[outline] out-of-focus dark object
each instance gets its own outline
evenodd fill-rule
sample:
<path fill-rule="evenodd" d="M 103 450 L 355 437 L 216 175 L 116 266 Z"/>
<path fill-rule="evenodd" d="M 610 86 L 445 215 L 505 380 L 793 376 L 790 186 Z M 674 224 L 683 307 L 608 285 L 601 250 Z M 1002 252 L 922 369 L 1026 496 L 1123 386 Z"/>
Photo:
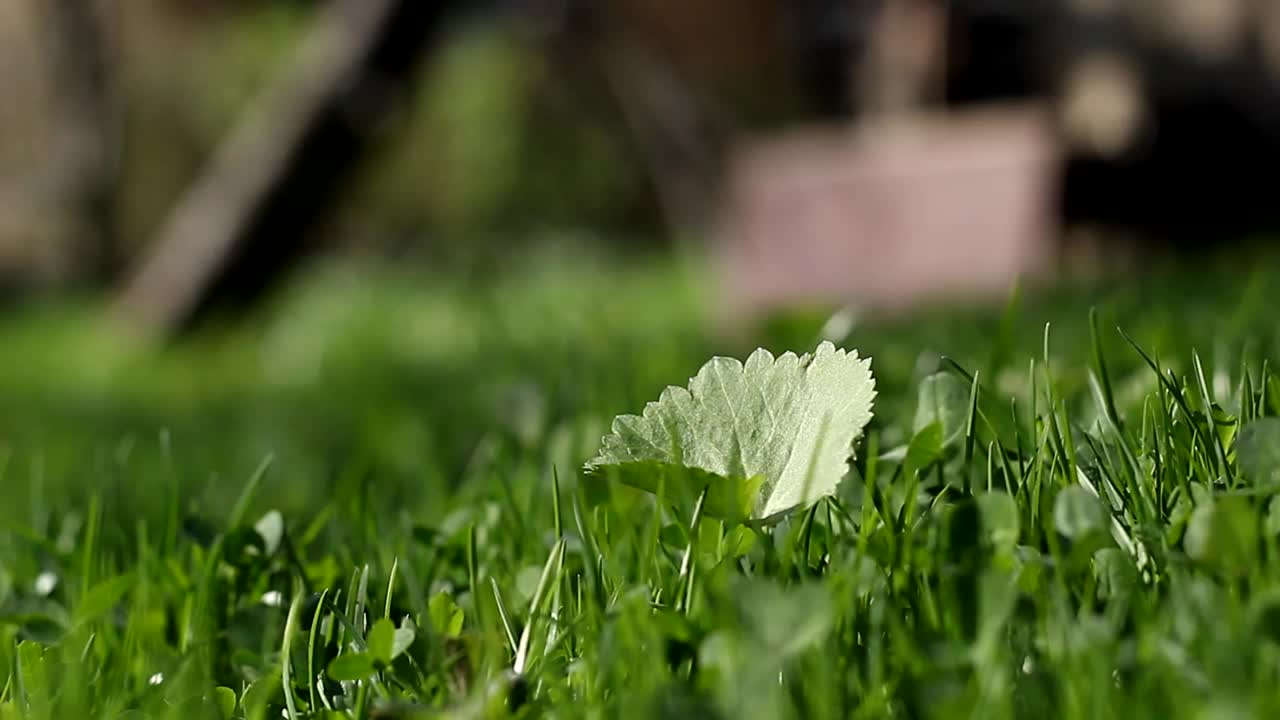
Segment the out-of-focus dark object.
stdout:
<path fill-rule="evenodd" d="M 826 82 L 827 107 L 847 107 L 857 132 L 843 141 L 829 129 L 810 130 L 805 137 L 766 137 L 734 152 L 723 245 L 728 281 L 740 311 L 804 299 L 899 305 L 924 297 L 1001 289 L 1072 247 L 1059 234 L 1102 238 L 1103 245 L 1134 237 L 1169 245 L 1199 247 L 1253 233 L 1280 232 L 1280 209 L 1263 179 L 1280 161 L 1280 3 L 1237 0 L 853 0 L 842 17 L 863 19 L 843 26 L 851 66 L 846 87 Z M 1023 129 L 982 109 L 1010 105 L 1041 106 L 1045 113 L 1021 113 Z"/>
<path fill-rule="evenodd" d="M 1280 161 L 1280 2 L 1243 0 L 952 0 L 948 41 L 947 98 L 951 106 L 1038 96 L 1051 101 L 1068 155 L 1063 178 L 1062 216 L 1066 223 L 1110 227 L 1181 246 L 1201 246 L 1250 234 L 1280 231 L 1280 211 L 1265 179 Z"/>
<path fill-rule="evenodd" d="M 825 17 L 846 19 L 826 26 L 840 31 L 853 68 L 847 88 L 828 82 L 828 107 L 849 107 L 857 118 L 897 103 L 884 88 L 911 85 L 913 75 L 922 72 L 908 57 L 940 52 L 944 60 L 925 71 L 919 105 L 962 108 L 994 102 L 1043 101 L 1049 105 L 1067 156 L 1063 170 L 1061 214 L 1064 221 L 1122 229 L 1180 245 L 1201 245 L 1248 234 L 1280 231 L 1280 211 L 1263 179 L 1280 161 L 1280 2 L 1242 0 L 835 0 Z M 931 43 L 928 32 L 905 27 L 930 23 L 930 16 L 945 21 L 941 42 Z M 829 48 L 838 44 L 810 32 L 808 44 Z M 936 92 L 942 103 L 929 102 Z"/>
<path fill-rule="evenodd" d="M 14 159 L 12 165 L 0 168 L 0 288 L 80 281 L 102 283 L 110 278 L 115 263 L 111 216 L 114 170 L 112 154 L 116 115 L 112 84 L 110 35 L 101 3 L 87 0 L 49 0 L 43 3 L 6 2 L 0 9 L 0 63 L 5 69 L 0 88 L 9 110 L 0 112 L 0 157 Z"/>
<path fill-rule="evenodd" d="M 112 235 L 112 188 L 114 183 L 111 150 L 116 118 L 109 66 L 109 37 L 99 3 L 82 0 L 50 0 L 46 6 L 51 19 L 53 56 L 58 86 L 62 89 L 58 123 L 60 135 L 54 158 L 55 187 L 78 222 L 77 232 L 83 251 L 81 265 L 86 273 L 100 282 L 110 278 L 117 261 Z"/>
<path fill-rule="evenodd" d="M 123 313 L 146 330 L 166 332 L 183 326 L 216 302 L 255 296 L 303 251 L 308 230 L 341 186 L 384 116 L 400 97 L 445 9 L 445 3 L 413 0 L 335 0 L 321 11 L 292 62 L 217 150 L 209 167 L 179 202 L 131 276 L 120 302 Z"/>
<path fill-rule="evenodd" d="M 1280 3 L 1245 0 L 799 0 L 784 3 L 760 0 L 723 7 L 724 3 L 623 2 L 590 6 L 596 22 L 588 29 L 611 62 L 632 69 L 613 74 L 638 135 L 667 139 L 644 143 L 669 188 L 699 185 L 688 178 L 711 175 L 711 191 L 682 193 L 700 208 L 702 196 L 716 196 L 718 173 L 743 127 L 753 127 L 732 89 L 741 78 L 756 73 L 757 91 L 781 99 L 799 90 L 799 105 L 773 125 L 878 120 L 922 110 L 941 111 L 1008 102 L 1044 104 L 1064 150 L 1058 211 L 1064 224 L 1098 226 L 1179 244 L 1205 243 L 1280 228 L 1280 214 L 1269 200 L 1266 184 L 1253 181 L 1280 159 L 1280 82 Z M 678 148 L 707 148 L 707 134 L 690 128 L 717 127 L 711 162 Z M 708 17 L 733 17 L 732 31 L 713 34 Z M 661 88 L 669 99 L 634 100 L 644 86 Z M 752 37 L 756 55 L 735 51 L 746 37 Z M 680 90 L 693 101 L 671 102 Z"/>

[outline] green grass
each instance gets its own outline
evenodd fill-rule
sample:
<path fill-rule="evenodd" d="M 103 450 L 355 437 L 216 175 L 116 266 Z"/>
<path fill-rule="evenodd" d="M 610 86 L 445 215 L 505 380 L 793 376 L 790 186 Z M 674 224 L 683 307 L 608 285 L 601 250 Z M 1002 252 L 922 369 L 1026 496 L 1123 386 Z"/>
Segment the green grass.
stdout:
<path fill-rule="evenodd" d="M 683 384 L 713 352 L 743 357 L 756 346 L 807 351 L 823 336 L 826 313 L 797 311 L 750 332 L 712 333 L 716 292 L 695 266 L 581 259 L 541 263 L 477 284 L 440 276 L 321 274 L 282 296 L 249 325 L 207 333 L 159 353 L 95 324 L 88 307 L 62 303 L 30 307 L 0 320 L 0 717 L 606 717 L 1249 718 L 1280 712 L 1280 461 L 1273 416 L 1280 415 L 1280 324 L 1274 311 L 1280 266 L 1266 258 L 1154 272 L 1145 277 L 1029 291 L 1002 308 L 948 307 L 891 320 L 859 322 L 835 340 L 875 359 L 877 413 L 837 496 L 766 529 L 727 527 L 693 509 L 580 476 L 613 415 L 638 411 L 667 384 Z"/>

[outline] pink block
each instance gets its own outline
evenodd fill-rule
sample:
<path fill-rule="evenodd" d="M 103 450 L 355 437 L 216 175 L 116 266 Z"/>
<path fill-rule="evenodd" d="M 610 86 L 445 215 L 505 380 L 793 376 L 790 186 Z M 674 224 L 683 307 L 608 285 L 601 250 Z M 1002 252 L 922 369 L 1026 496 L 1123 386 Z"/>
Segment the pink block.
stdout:
<path fill-rule="evenodd" d="M 1048 117 L 1032 107 L 975 111 L 847 130 L 818 129 L 747 143 L 734 156 L 719 248 L 727 293 L 734 310 L 749 312 L 795 302 L 850 303 L 900 308 L 928 297 L 1002 294 L 1018 276 L 1043 270 L 1052 258 L 1056 235 L 1055 200 L 1059 150 Z"/>

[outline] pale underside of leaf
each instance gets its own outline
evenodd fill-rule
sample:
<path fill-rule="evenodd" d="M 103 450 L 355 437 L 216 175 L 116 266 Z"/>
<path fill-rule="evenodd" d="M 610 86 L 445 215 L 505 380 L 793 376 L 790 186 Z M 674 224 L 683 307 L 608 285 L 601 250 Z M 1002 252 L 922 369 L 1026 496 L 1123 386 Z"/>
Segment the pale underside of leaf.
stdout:
<path fill-rule="evenodd" d="M 776 358 L 764 348 L 756 351 L 743 363 L 731 358 L 713 357 L 690 382 L 688 388 L 669 387 L 638 416 L 626 415 L 616 418 L 598 456 L 586 466 L 594 473 L 618 472 L 622 481 L 655 492 L 656 476 L 691 471 L 709 488 L 707 511 L 720 516 L 740 513 L 755 521 L 769 519 L 833 493 L 847 470 L 854 442 L 871 418 L 875 390 L 869 360 L 825 342 L 811 355 L 798 356 L 789 352 Z M 724 507 L 740 500 L 746 507 Z M 741 498 L 744 486 L 749 496 Z"/>

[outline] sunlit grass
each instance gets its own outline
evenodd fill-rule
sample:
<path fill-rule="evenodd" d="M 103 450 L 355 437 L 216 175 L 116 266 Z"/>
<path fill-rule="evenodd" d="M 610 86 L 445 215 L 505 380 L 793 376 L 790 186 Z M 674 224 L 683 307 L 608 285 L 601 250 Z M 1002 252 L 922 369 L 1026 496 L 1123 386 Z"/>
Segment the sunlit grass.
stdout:
<path fill-rule="evenodd" d="M 1250 270 L 1210 265 L 1123 282 L 1025 292 L 1006 307 L 942 309 L 892 321 L 856 323 L 838 342 L 872 357 L 879 392 L 873 421 L 837 494 L 764 529 L 727 525 L 695 513 L 691 502 L 670 502 L 580 475 L 614 414 L 637 412 L 667 384 L 684 384 L 711 354 L 812 349 L 828 316 L 794 312 L 749 338 L 711 333 L 715 290 L 686 267 L 561 261 L 476 285 L 434 276 L 369 279 L 325 274 L 284 295 L 250 325 L 190 339 L 162 353 L 97 328 L 83 309 L 26 310 L 0 325 L 0 717 L 829 717 L 1046 718 L 1267 717 L 1280 710 L 1280 478 L 1280 381 L 1275 374 L 1280 327 L 1272 308 L 1280 276 L 1267 260 Z"/>

